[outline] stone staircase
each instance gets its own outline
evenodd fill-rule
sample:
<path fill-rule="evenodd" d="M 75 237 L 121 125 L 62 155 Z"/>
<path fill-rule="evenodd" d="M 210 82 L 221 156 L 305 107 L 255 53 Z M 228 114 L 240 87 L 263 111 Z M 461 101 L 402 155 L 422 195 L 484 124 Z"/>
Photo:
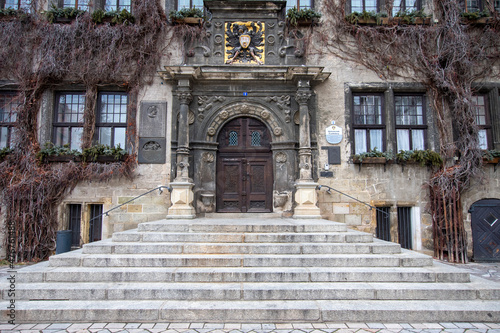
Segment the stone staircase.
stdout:
<path fill-rule="evenodd" d="M 267 322 L 300 321 L 369 322 L 500 321 L 500 284 L 471 276 L 464 271 L 435 262 L 429 257 L 412 251 L 402 250 L 399 245 L 374 239 L 372 235 L 347 229 L 345 224 L 322 220 L 271 219 L 260 217 L 240 219 L 165 220 L 140 224 L 138 229 L 115 233 L 111 239 L 85 245 L 83 249 L 50 257 L 49 261 L 25 268 L 16 272 L 16 322 L 176 322 Z M 7 322 L 8 286 L 2 281 L 1 322 Z"/>

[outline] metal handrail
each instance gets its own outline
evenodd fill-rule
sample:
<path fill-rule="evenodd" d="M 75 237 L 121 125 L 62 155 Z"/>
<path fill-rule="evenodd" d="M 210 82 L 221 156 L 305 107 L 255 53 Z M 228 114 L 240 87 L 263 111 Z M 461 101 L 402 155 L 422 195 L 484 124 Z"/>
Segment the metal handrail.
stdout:
<path fill-rule="evenodd" d="M 154 191 L 159 190 L 159 194 L 163 194 L 163 188 L 166 188 L 169 192 L 173 191 L 171 187 L 165 186 L 162 185 L 146 192 L 131 199 L 115 207 L 114 207 L 107 211 L 97 216 L 96 216 L 89 220 L 89 223 L 96 219 L 105 215 L 105 216 L 109 216 L 108 213 L 125 205 L 137 199 L 150 193 Z"/>
<path fill-rule="evenodd" d="M 320 191 L 322 187 L 328 188 L 327 193 L 331 194 L 331 190 L 332 190 L 347 197 L 365 205 L 371 208 L 370 209 L 370 210 L 374 209 L 382 213 L 387 216 L 390 214 L 378 208 L 360 200 L 349 195 L 333 188 L 329 186 L 325 185 L 319 185 L 315 188 Z"/>

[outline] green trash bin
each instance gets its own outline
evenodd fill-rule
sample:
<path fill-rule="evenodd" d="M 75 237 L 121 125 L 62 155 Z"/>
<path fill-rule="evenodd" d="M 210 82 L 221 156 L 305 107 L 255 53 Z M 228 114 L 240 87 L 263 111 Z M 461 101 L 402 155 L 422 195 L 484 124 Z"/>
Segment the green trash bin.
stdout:
<path fill-rule="evenodd" d="M 56 254 L 60 254 L 63 253 L 68 252 L 71 250 L 72 238 L 72 231 L 70 230 L 62 230 L 57 232 L 56 245 Z"/>

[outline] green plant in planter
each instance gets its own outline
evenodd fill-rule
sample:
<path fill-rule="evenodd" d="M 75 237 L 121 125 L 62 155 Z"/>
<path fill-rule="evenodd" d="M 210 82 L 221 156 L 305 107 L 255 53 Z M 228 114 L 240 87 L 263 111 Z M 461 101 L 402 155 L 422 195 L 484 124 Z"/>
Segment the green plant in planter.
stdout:
<path fill-rule="evenodd" d="M 497 157 L 500 157 L 500 151 L 496 150 L 483 150 L 482 153 L 483 158 L 484 158 L 491 161 L 492 160 Z"/>
<path fill-rule="evenodd" d="M 443 160 L 441 156 L 437 152 L 427 149 L 429 150 L 401 150 L 396 156 L 396 161 L 401 164 L 405 164 L 409 161 L 413 161 L 420 164 L 422 166 L 426 165 L 429 166 L 434 166 L 438 167 L 443 165 Z"/>
<path fill-rule="evenodd" d="M 464 18 L 472 21 L 477 20 L 484 17 L 489 17 L 491 16 L 490 12 L 486 9 L 482 11 L 479 11 L 463 12 L 459 15 Z"/>
<path fill-rule="evenodd" d="M 1 161 L 9 154 L 13 151 L 12 149 L 8 147 L 3 147 L 5 148 L 0 149 L 0 161 Z"/>
<path fill-rule="evenodd" d="M 135 23 L 135 17 L 129 12 L 125 8 L 121 11 L 105 11 L 101 9 L 96 9 L 92 14 L 92 19 L 95 23 L 99 24 L 108 21 L 112 24 L 122 24 L 126 25 Z"/>
<path fill-rule="evenodd" d="M 171 11 L 169 14 L 169 18 L 173 20 L 181 20 L 188 17 L 201 18 L 203 18 L 203 12 L 201 9 L 193 7 L 194 8 L 183 8 L 177 11 Z"/>
<path fill-rule="evenodd" d="M 69 8 L 71 7 L 63 8 L 59 8 L 53 4 L 50 9 L 45 12 L 45 15 L 49 23 L 54 23 L 59 18 L 64 18 L 73 19 L 86 13 L 86 11 L 75 8 Z"/>
<path fill-rule="evenodd" d="M 321 13 L 318 12 L 310 8 L 302 9 L 298 9 L 295 7 L 288 9 L 287 14 L 287 19 L 290 24 L 296 26 L 300 20 L 313 20 L 321 18 Z"/>
<path fill-rule="evenodd" d="M 429 16 L 425 14 L 423 10 L 412 10 L 410 11 L 407 10 L 403 11 L 398 11 L 394 17 L 398 17 L 401 18 L 402 22 L 406 24 L 414 24 L 416 20 L 416 18 L 420 18 L 424 19 L 429 17 Z"/>
<path fill-rule="evenodd" d="M 107 145 L 97 144 L 97 145 L 84 149 L 82 153 L 82 157 L 84 161 L 88 161 L 95 162 L 99 156 L 113 156 L 115 160 L 120 160 L 121 157 L 126 155 L 127 152 L 118 145 L 117 147 L 111 147 Z"/>
<path fill-rule="evenodd" d="M 62 146 L 56 146 L 52 143 L 51 142 L 47 142 L 44 146 L 37 154 L 37 158 L 41 161 L 46 157 L 51 156 L 62 156 L 67 155 L 80 156 L 83 154 L 79 151 L 70 149 L 69 144 L 66 144 Z"/>
<path fill-rule="evenodd" d="M 357 160 L 361 162 L 365 159 L 371 157 L 382 157 L 386 159 L 387 160 L 391 160 L 393 159 L 393 155 L 392 151 L 383 152 L 378 150 L 376 146 L 374 149 L 364 153 L 358 154 L 352 156 L 353 160 Z"/>
<path fill-rule="evenodd" d="M 357 12 L 355 11 L 346 16 L 345 19 L 348 23 L 353 24 L 358 24 L 360 19 L 366 21 L 371 20 L 371 19 L 375 20 L 376 24 L 379 25 L 382 23 L 382 18 L 388 17 L 388 15 L 384 12 L 376 13 L 378 12 L 371 11 L 367 11 Z"/>

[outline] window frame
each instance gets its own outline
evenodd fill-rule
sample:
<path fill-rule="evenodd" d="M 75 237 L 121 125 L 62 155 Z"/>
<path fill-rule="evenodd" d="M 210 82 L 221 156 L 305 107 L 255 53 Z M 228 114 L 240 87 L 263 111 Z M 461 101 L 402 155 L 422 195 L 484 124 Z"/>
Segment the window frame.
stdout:
<path fill-rule="evenodd" d="M 392 14 L 393 16 L 397 14 L 400 11 L 405 12 L 403 11 L 408 11 L 406 0 L 394 0 L 393 3 Z M 416 8 L 413 9 L 413 8 L 410 10 L 416 10 L 418 11 L 422 9 L 422 0 L 416 0 Z M 394 9 L 395 7 L 396 9 L 395 3 L 398 1 L 403 2 L 403 8 L 399 7 L 400 8 L 399 10 L 395 12 Z"/>
<path fill-rule="evenodd" d="M 484 125 L 477 124 L 477 120 L 478 114 L 476 109 L 474 113 L 474 121 L 479 130 L 486 130 L 487 150 L 493 149 L 493 135 L 492 131 L 493 126 L 492 125 L 491 112 L 489 100 L 489 93 L 477 93 L 472 96 L 475 97 L 479 97 L 479 96 L 484 98 L 485 121 Z M 474 103 L 474 100 L 472 100 L 473 105 L 477 108 L 477 103 Z"/>
<path fill-rule="evenodd" d="M 314 9 L 315 7 L 314 0 L 310 0 L 310 6 L 300 5 L 301 0 L 287 0 L 286 5 L 286 10 L 296 7 L 298 9 L 309 9 L 307 8 Z"/>
<path fill-rule="evenodd" d="M 129 1 L 130 4 L 128 5 L 122 5 L 119 3 L 125 1 L 123 0 L 115 0 L 116 2 L 116 8 L 109 10 L 110 11 L 121 11 L 125 9 L 126 10 L 130 13 L 132 13 L 132 1 Z M 104 10 L 105 11 L 109 11 L 107 10 L 106 9 L 107 5 L 106 4 L 106 0 L 102 0 L 102 2 L 100 6 L 95 6 L 98 8 L 100 8 Z M 125 8 L 120 8 L 122 7 L 127 7 Z M 115 7 L 115 5 L 112 6 Z"/>
<path fill-rule="evenodd" d="M 373 10 L 366 10 L 366 1 L 368 0 L 360 0 L 362 3 L 362 7 L 361 11 L 353 10 L 352 0 L 349 1 L 350 9 L 350 13 L 357 12 L 361 12 L 365 11 L 370 12 Z M 378 13 L 381 11 L 381 0 L 376 0 L 376 8 L 375 12 Z"/>
<path fill-rule="evenodd" d="M 12 145 L 13 135 L 13 130 L 17 125 L 17 117 L 18 112 L 10 112 L 8 117 L 10 121 L 3 121 L 0 117 L 0 128 L 7 128 L 7 138 L 5 147 L 0 146 L 0 148 L 4 148 L 8 147 L 9 149 Z M 3 101 L 3 98 L 8 96 L 10 97 L 9 104 L 11 104 L 19 97 L 19 93 L 17 91 L 13 91 L 9 90 L 10 91 L 0 91 L 0 101 Z M 19 107 L 21 103 L 17 102 L 14 107 L 10 106 L 11 110 Z M 14 117 L 14 121 L 12 121 L 12 117 Z M 1 114 L 3 117 L 3 111 Z"/>
<path fill-rule="evenodd" d="M 126 150 L 128 146 L 127 143 L 128 121 L 128 114 L 127 109 L 130 102 L 129 97 L 127 92 L 119 91 L 100 91 L 98 93 L 96 106 L 95 113 L 96 118 L 95 123 L 95 134 L 94 139 L 95 143 L 101 143 L 100 132 L 99 128 L 110 127 L 111 129 L 111 140 L 110 147 L 115 147 L 115 135 L 114 128 L 125 128 L 125 140 L 124 147 L 120 146 L 120 148 Z M 102 104 L 102 100 L 101 97 L 106 94 L 107 95 L 113 95 L 126 96 L 127 100 L 125 116 L 126 117 L 125 122 L 101 122 L 100 120 Z"/>
<path fill-rule="evenodd" d="M 74 8 L 87 11 L 91 11 L 93 8 L 92 3 L 91 5 L 91 0 L 82 0 L 87 2 L 86 3 L 85 8 L 80 8 L 79 1 L 83 1 L 81 0 L 72 0 L 76 3 L 75 4 L 74 6 L 68 6 L 64 4 L 64 1 L 66 0 L 57 0 L 57 4 L 59 8 Z"/>
<path fill-rule="evenodd" d="M 193 1 L 196 1 L 194 0 L 189 0 L 190 6 L 189 5 L 190 10 L 192 8 L 198 8 L 202 10 L 204 10 L 204 6 L 202 1 L 202 6 L 200 7 L 193 6 Z M 175 2 L 175 6 L 176 10 L 181 10 L 183 8 L 188 8 L 186 7 L 181 7 L 179 4 L 179 0 L 176 0 Z"/>
<path fill-rule="evenodd" d="M 352 135 L 353 151 L 356 152 L 356 148 L 355 131 L 359 129 L 366 131 L 366 144 L 367 152 L 371 151 L 370 137 L 369 132 L 371 130 L 382 130 L 382 147 L 377 147 L 379 151 L 383 152 L 386 151 L 387 144 L 386 141 L 386 121 L 385 98 L 384 93 L 380 92 L 353 92 L 351 99 L 351 113 Z M 357 124 L 355 121 L 356 117 L 355 112 L 355 107 L 354 100 L 356 96 L 376 96 L 380 97 L 381 104 L 380 108 L 381 112 L 381 124 Z"/>
<path fill-rule="evenodd" d="M 427 149 L 427 133 L 428 129 L 427 118 L 427 104 L 426 95 L 422 93 L 410 93 L 398 92 L 394 94 L 393 112 L 394 120 L 395 139 L 396 151 L 398 152 L 400 151 L 398 143 L 397 133 L 398 129 L 409 129 L 409 136 L 410 150 L 415 150 L 414 148 L 412 130 L 424 130 L 424 143 L 423 141 L 424 146 L 423 150 Z M 422 98 L 422 116 L 424 124 L 420 125 L 397 125 L 396 104 L 396 97 L 404 97 L 406 96 L 418 96 Z"/>
<path fill-rule="evenodd" d="M 16 10 L 17 10 L 23 9 L 29 11 L 31 6 L 31 3 L 29 3 L 25 0 L 15 0 L 17 3 L 13 9 Z M 7 7 L 7 5 L 6 0 L 0 0 L 0 9 L 5 9 L 10 7 L 11 6 Z M 24 1 L 24 5 L 23 3 Z"/>
<path fill-rule="evenodd" d="M 53 112 L 52 135 L 52 143 L 58 147 L 57 140 L 57 133 L 56 128 L 69 128 L 69 142 L 62 145 L 69 144 L 71 148 L 72 138 L 72 133 L 71 128 L 82 128 L 82 136 L 83 134 L 84 126 L 85 118 L 84 120 L 85 106 L 85 101 L 86 95 L 85 91 L 78 90 L 80 91 L 57 91 L 55 94 L 55 99 Z M 82 114 L 82 122 L 58 122 L 58 113 L 60 102 L 60 97 L 63 95 L 82 95 L 84 98 L 83 104 L 84 108 Z M 81 141 L 79 145 L 79 150 L 81 150 Z"/>

